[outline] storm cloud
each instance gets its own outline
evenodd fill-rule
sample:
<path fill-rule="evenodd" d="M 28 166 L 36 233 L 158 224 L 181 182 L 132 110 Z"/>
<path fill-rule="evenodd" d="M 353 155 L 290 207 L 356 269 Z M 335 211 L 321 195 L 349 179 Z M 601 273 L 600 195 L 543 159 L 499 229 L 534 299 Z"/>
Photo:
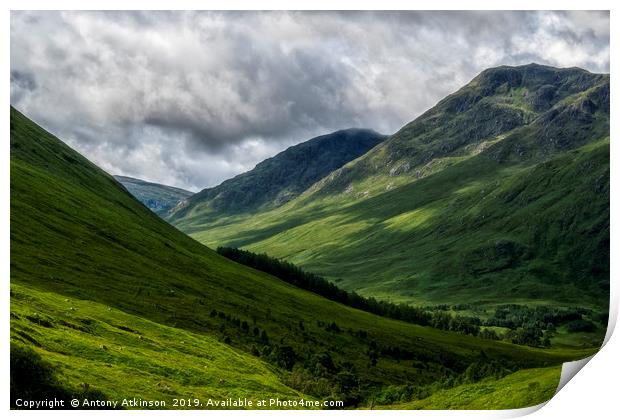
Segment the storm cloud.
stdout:
<path fill-rule="evenodd" d="M 578 66 L 594 72 L 609 72 L 609 12 L 132 12 L 11 12 L 11 103 L 107 171 L 196 190 L 215 185 L 291 145 L 325 133 L 348 127 L 364 127 L 391 134 L 488 67 L 535 62 L 563 67 Z"/>

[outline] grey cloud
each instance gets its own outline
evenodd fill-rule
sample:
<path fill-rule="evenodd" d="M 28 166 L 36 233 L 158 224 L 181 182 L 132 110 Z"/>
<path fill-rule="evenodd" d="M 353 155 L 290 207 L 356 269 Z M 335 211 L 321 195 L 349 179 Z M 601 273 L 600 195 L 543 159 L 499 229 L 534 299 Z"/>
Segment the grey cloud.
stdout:
<path fill-rule="evenodd" d="M 33 74 L 17 71 L 10 71 L 11 95 L 11 103 L 18 103 L 29 91 L 33 91 L 37 88 L 37 84 Z"/>
<path fill-rule="evenodd" d="M 580 66 L 595 72 L 609 72 L 609 12 L 378 12 L 150 12 L 110 11 L 102 12 L 11 12 L 11 103 L 108 171 L 194 189 L 212 185 L 251 167 L 288 146 L 326 132 L 353 126 L 373 128 L 387 134 L 395 131 L 489 66 L 535 62 L 559 66 Z"/>

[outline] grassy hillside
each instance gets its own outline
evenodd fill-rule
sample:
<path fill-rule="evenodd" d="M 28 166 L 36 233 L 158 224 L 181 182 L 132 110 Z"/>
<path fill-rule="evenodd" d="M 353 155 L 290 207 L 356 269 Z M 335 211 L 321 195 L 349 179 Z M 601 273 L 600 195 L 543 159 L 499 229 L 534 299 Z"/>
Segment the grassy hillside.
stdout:
<path fill-rule="evenodd" d="M 559 384 L 561 369 L 557 367 L 528 369 L 517 372 L 500 379 L 494 379 L 490 378 L 473 385 L 469 384 L 438 392 L 429 397 L 408 403 L 383 406 L 377 406 L 378 409 L 396 409 L 400 410 L 413 409 L 433 409 L 484 410 L 491 406 L 497 409 L 510 409 L 530 407 L 537 405 L 552 398 Z"/>
<path fill-rule="evenodd" d="M 450 387 L 467 372 L 501 366 L 501 371 L 554 365 L 591 354 L 595 349 L 539 349 L 480 339 L 383 318 L 340 305 L 223 258 L 164 222 L 132 197 L 114 179 L 11 108 L 11 340 L 15 349 L 15 368 L 32 366 L 37 354 L 52 372 L 48 391 L 60 387 L 70 394 L 97 393 L 112 397 L 137 392 L 141 398 L 187 395 L 223 397 L 278 395 L 292 397 L 300 395 L 343 400 L 349 406 L 365 403 L 387 386 L 408 386 L 422 389 Z M 34 378 L 31 386 L 46 368 L 27 375 L 22 370 L 14 378 Z"/>
<path fill-rule="evenodd" d="M 195 333 L 153 322 L 96 302 L 65 297 L 59 294 L 14 284 L 11 288 L 11 321 L 12 343 L 20 343 L 19 347 L 33 346 L 45 361 L 51 365 L 56 379 L 68 393 L 78 397 L 89 391 L 98 391 L 106 398 L 114 400 L 137 397 L 145 400 L 164 401 L 167 408 L 175 408 L 173 398 L 209 400 L 209 399 L 248 398 L 255 400 L 275 398 L 298 399 L 305 396 L 284 385 L 274 369 L 253 356 L 237 351 L 208 335 Z"/>
<path fill-rule="evenodd" d="M 171 208 L 175 207 L 178 203 L 194 194 L 192 192 L 178 188 L 145 181 L 129 177 L 121 176 L 114 176 L 114 178 L 126 188 L 130 193 L 151 210 L 161 216 L 167 213 Z"/>
<path fill-rule="evenodd" d="M 209 246 L 241 247 L 285 259 L 335 282 L 341 287 L 379 298 L 418 304 L 472 304 L 487 308 L 499 303 L 551 304 L 561 306 L 581 305 L 605 312 L 607 306 L 609 273 L 609 76 L 592 74 L 580 69 L 561 69 L 532 65 L 488 70 L 365 155 L 328 175 L 291 203 L 272 211 L 208 218 L 196 214 L 173 222 L 182 230 Z"/>

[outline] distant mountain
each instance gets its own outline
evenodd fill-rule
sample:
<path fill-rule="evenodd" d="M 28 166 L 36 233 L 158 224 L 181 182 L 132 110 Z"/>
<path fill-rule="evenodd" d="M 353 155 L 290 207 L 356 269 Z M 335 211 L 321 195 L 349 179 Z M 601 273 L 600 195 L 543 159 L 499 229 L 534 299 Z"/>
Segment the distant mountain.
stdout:
<path fill-rule="evenodd" d="M 371 130 L 363 129 L 348 129 L 317 137 L 289 148 L 273 157 L 261 162 L 252 170 L 232 178 L 213 188 L 208 188 L 185 200 L 171 212 L 167 219 L 174 220 L 184 217 L 191 217 L 195 214 L 207 213 L 220 216 L 269 209 L 281 206 L 296 197 L 313 184 L 335 169 L 367 152 L 387 137 Z"/>
<path fill-rule="evenodd" d="M 166 213 L 180 202 L 194 194 L 194 193 L 183 189 L 145 181 L 139 179 L 118 175 L 113 176 L 118 181 L 134 196 L 141 202 L 154 212 L 160 216 Z"/>
<path fill-rule="evenodd" d="M 563 69 L 533 64 L 514 67 L 504 66 L 487 70 L 362 156 L 333 171 L 286 205 L 269 211 L 259 211 L 222 220 L 196 211 L 191 216 L 172 221 L 176 226 L 207 245 L 240 247 L 282 258 L 337 282 L 341 286 L 365 295 L 413 303 L 494 305 L 498 303 L 553 302 L 558 305 L 582 304 L 607 310 L 609 279 L 609 74 L 594 74 L 578 68 Z"/>

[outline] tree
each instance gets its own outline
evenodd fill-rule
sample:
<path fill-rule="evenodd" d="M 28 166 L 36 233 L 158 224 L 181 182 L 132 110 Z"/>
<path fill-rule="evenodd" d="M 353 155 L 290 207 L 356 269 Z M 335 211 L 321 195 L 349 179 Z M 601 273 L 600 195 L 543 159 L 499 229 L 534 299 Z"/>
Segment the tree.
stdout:
<path fill-rule="evenodd" d="M 292 347 L 290 346 L 277 346 L 275 352 L 272 353 L 272 357 L 274 358 L 276 363 L 281 367 L 287 370 L 291 370 L 296 362 L 297 356 Z"/>

